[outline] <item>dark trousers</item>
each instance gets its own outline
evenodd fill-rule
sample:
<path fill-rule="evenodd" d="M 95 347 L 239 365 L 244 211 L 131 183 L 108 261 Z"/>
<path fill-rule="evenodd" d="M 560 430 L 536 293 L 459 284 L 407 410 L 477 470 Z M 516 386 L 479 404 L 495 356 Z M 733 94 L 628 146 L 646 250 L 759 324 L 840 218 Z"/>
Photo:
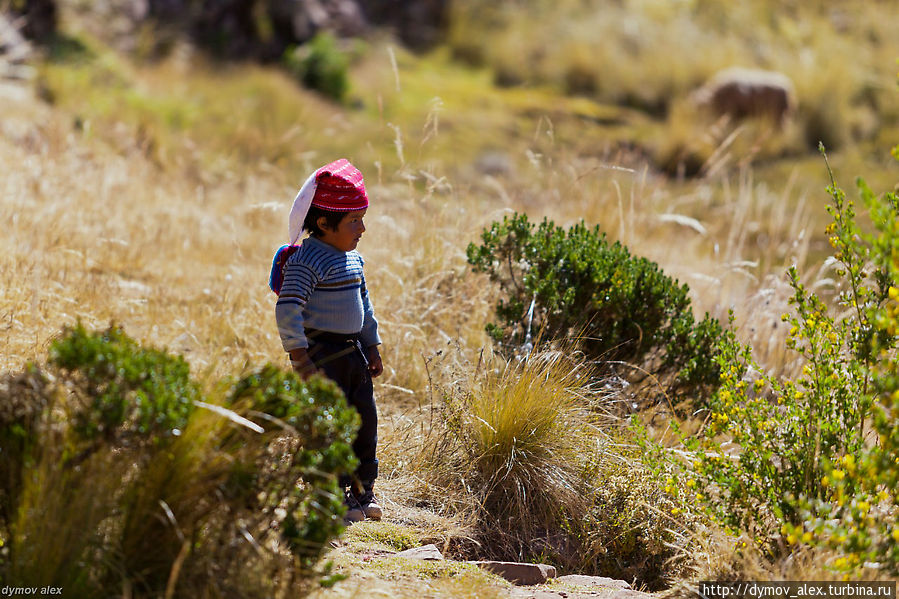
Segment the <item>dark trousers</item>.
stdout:
<path fill-rule="evenodd" d="M 358 336 L 318 331 L 307 331 L 306 335 L 309 342 L 308 354 L 310 358 L 321 371 L 338 385 L 344 393 L 348 404 L 354 407 L 361 415 L 361 426 L 351 447 L 359 461 L 359 465 L 353 475 L 341 475 L 340 484 L 345 487 L 350 486 L 354 478 L 358 479 L 364 487 L 371 488 L 378 474 L 378 461 L 376 457 L 377 437 L 377 412 L 374 398 L 372 381 L 368 368 L 368 361 Z"/>

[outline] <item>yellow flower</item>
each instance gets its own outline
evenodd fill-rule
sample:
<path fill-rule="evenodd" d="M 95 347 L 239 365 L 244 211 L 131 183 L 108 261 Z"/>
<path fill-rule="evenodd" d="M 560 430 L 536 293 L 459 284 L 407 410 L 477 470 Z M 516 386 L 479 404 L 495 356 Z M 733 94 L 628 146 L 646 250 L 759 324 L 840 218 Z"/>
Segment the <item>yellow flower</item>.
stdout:
<path fill-rule="evenodd" d="M 802 538 L 803 542 L 808 543 L 812 541 L 813 537 L 812 533 L 807 531 L 803 534 Z"/>
<path fill-rule="evenodd" d="M 695 496 L 697 501 L 702 501 L 704 498 L 703 494 L 697 492 Z"/>
<path fill-rule="evenodd" d="M 898 543 L 899 543 L 899 528 L 894 528 L 891 533 L 892 538 Z"/>
<path fill-rule="evenodd" d="M 671 509 L 671 514 L 675 516 L 679 515 L 681 512 L 682 511 L 678 508 L 676 507 Z"/>
<path fill-rule="evenodd" d="M 686 487 L 692 488 L 696 486 L 696 482 L 695 479 L 689 479 L 686 484 L 688 486 Z"/>
<path fill-rule="evenodd" d="M 789 534 L 786 539 L 788 543 L 788 544 L 792 545 L 796 543 L 797 540 L 794 534 Z"/>
<path fill-rule="evenodd" d="M 821 482 L 822 486 L 827 487 L 830 485 L 830 479 L 829 477 L 825 475 L 822 479 Z"/>
<path fill-rule="evenodd" d="M 842 470 L 838 469 L 832 471 L 832 475 L 835 480 L 843 480 L 845 476 L 845 474 Z"/>
<path fill-rule="evenodd" d="M 899 299 L 899 291 L 896 287 L 890 286 L 888 290 L 888 294 L 889 298 L 895 301 L 895 300 Z"/>

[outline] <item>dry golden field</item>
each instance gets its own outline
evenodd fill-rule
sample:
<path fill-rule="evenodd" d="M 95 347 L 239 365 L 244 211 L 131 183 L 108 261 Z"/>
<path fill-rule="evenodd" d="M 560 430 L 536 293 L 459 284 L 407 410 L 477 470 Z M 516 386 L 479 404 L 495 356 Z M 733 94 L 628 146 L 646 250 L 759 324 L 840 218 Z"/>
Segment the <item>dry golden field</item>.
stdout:
<path fill-rule="evenodd" d="M 462 9 L 448 46 L 417 57 L 387 38 L 369 39 L 350 67 L 351 101 L 339 106 L 301 88 L 282 71 L 255 66 L 214 64 L 186 46 L 149 65 L 115 53 L 72 20 L 65 26 L 89 48 L 84 55 L 41 62 L 35 82 L 0 86 L 0 372 L 46 361 L 49 344 L 65 326 L 80 322 L 96 330 L 115 322 L 138 341 L 184 355 L 200 380 L 212 381 L 269 362 L 287 366 L 274 324 L 274 296 L 266 285 L 273 252 L 286 239 L 287 215 L 296 189 L 313 168 L 339 157 L 350 158 L 364 173 L 371 203 L 360 249 L 381 330 L 385 373 L 375 384 L 381 415 L 382 495 L 391 525 L 411 527 L 423 539 L 446 542 L 477 536 L 463 499 L 445 497 L 425 510 L 423 496 L 441 493 L 421 461 L 434 440 L 434 410 L 456 390 L 489 386 L 476 367 L 490 361 L 491 345 L 483 327 L 492 318 L 497 289 L 467 266 L 465 248 L 492 222 L 516 211 L 567 226 L 584 219 L 690 287 L 694 308 L 725 321 L 733 309 L 738 337 L 752 346 L 761 366 L 777 374 L 795 374 L 803 363 L 783 346 L 787 331 L 780 318 L 791 292 L 783 272 L 794 263 L 807 284 L 828 294 L 834 292 L 824 233 L 827 173 L 821 158 L 800 141 L 809 123 L 793 123 L 785 133 L 759 122 L 729 129 L 719 123 L 700 130 L 676 101 L 665 118 L 614 103 L 640 90 L 640 80 L 668 77 L 640 101 L 652 105 L 665 90 L 685 89 L 730 59 L 745 59 L 750 46 L 776 53 L 767 62 L 806 76 L 796 82 L 804 99 L 835 119 L 842 146 L 830 156 L 841 185 L 850 189 L 855 175 L 864 175 L 878 189 L 897 180 L 897 165 L 886 160 L 899 130 L 894 63 L 865 70 L 899 51 L 882 26 L 896 11 L 890 2 L 874 2 L 853 24 L 881 41 L 862 45 L 856 62 L 846 40 L 810 31 L 786 10 L 775 19 L 781 37 L 747 40 L 736 35 L 720 54 L 713 34 L 698 36 L 697 67 L 688 69 L 684 40 L 695 26 L 668 15 L 667 2 L 614 2 L 616 14 L 632 10 L 632 28 L 661 34 L 657 47 L 642 39 L 615 45 L 591 63 L 591 25 L 612 37 L 623 34 L 607 21 L 583 21 L 564 45 L 540 41 L 565 23 L 542 27 L 526 14 L 508 16 L 519 32 L 465 45 L 487 37 Z M 737 559 L 727 551 L 734 541 L 705 525 L 677 548 L 676 578 L 732 572 L 745 576 L 828 576 L 811 555 L 771 566 L 756 555 Z M 605 474 L 612 472 L 632 491 L 643 489 L 621 461 L 633 447 L 628 439 L 608 434 L 609 423 L 586 420 L 575 426 L 601 428 Z M 693 179 L 666 176 L 657 165 L 660 153 L 687 144 L 704 156 L 707 176 Z M 392 573 L 365 574 L 351 554 L 340 557 L 356 584 L 411 598 L 422 588 Z M 565 94 L 553 64 L 582 69 L 587 77 L 613 77 L 618 87 L 593 98 Z M 881 114 L 851 104 L 855 82 L 873 79 Z M 452 573 L 437 573 L 432 596 L 461 596 Z M 529 72 L 518 58 L 539 47 L 551 48 Z M 519 86 L 496 86 L 496 69 L 512 69 Z M 791 53 L 802 38 L 815 60 Z M 641 69 L 627 69 L 627 48 L 641 60 Z M 566 2 L 558 14 L 576 13 L 578 3 Z M 670 527 L 688 531 L 691 520 L 676 520 Z M 667 427 L 652 420 L 652 432 L 662 434 Z M 476 55 L 473 67 L 457 59 Z"/>

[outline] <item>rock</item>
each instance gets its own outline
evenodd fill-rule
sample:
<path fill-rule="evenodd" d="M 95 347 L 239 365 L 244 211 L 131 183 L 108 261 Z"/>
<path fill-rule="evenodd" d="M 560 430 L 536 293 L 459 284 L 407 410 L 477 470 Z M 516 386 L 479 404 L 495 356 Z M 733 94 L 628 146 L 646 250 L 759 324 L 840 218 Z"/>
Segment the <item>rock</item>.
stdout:
<path fill-rule="evenodd" d="M 413 2 L 405 0 L 357 0 L 367 19 L 372 23 L 390 27 L 404 43 L 414 49 L 422 50 L 432 46 L 442 38 L 448 19 L 449 0 L 417 0 Z"/>
<path fill-rule="evenodd" d="M 605 577 L 581 575 L 567 575 L 556 578 L 557 582 L 592 588 L 596 587 L 603 588 L 610 588 L 630 590 L 632 588 L 629 583 L 623 580 L 619 580 Z"/>
<path fill-rule="evenodd" d="M 472 561 L 471 563 L 500 576 L 509 581 L 519 585 L 532 585 L 545 583 L 548 579 L 556 577 L 556 568 L 545 564 L 536 564 L 513 562 L 487 561 Z"/>
<path fill-rule="evenodd" d="M 573 597 L 564 591 L 556 591 L 518 587 L 513 587 L 511 590 L 509 595 L 510 599 L 566 599 L 570 598 L 573 599 Z"/>
<path fill-rule="evenodd" d="M 607 597 L 607 599 L 652 599 L 653 595 L 643 592 L 627 589 L 613 590 Z"/>
<path fill-rule="evenodd" d="M 512 159 L 507 153 L 498 151 L 488 151 L 479 155 L 475 161 L 474 165 L 478 172 L 486 175 L 495 176 L 509 175 L 513 173 L 514 167 Z"/>
<path fill-rule="evenodd" d="M 362 35 L 368 28 L 367 22 L 358 4 L 352 0 L 268 0 L 268 14 L 277 37 L 281 39 L 282 43 L 293 44 L 306 42 L 320 31 L 330 31 L 341 37 Z"/>
<path fill-rule="evenodd" d="M 12 100 L 21 101 L 28 98 L 29 92 L 21 83 L 32 81 L 35 77 L 35 69 L 27 63 L 33 56 L 32 46 L 19 29 L 23 24 L 21 18 L 14 23 L 0 11 L 0 97 Z"/>
<path fill-rule="evenodd" d="M 429 544 L 423 546 L 402 551 L 393 555 L 392 557 L 401 557 L 409 559 L 415 559 L 431 561 L 439 561 L 444 560 L 444 557 L 438 548 L 433 544 Z"/>
<path fill-rule="evenodd" d="M 49 41 L 56 32 L 58 21 L 58 13 L 55 0 L 29 0 L 25 2 L 6 4 L 11 13 L 22 20 L 21 31 L 26 38 L 40 42 Z"/>

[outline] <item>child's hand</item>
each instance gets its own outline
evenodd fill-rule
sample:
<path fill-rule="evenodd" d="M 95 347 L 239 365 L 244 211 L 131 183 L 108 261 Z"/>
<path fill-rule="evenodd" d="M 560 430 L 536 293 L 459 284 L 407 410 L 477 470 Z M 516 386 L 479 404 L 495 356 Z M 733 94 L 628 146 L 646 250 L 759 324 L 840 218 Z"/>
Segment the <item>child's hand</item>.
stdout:
<path fill-rule="evenodd" d="M 290 352 L 290 359 L 293 370 L 304 380 L 308 379 L 311 375 L 318 373 L 318 370 L 315 365 L 308 356 L 308 354 L 305 348 L 299 348 Z"/>
<path fill-rule="evenodd" d="M 381 375 L 383 371 L 383 366 L 378 347 L 377 345 L 368 348 L 368 357 L 369 365 L 368 367 L 371 377 L 375 378 Z"/>

